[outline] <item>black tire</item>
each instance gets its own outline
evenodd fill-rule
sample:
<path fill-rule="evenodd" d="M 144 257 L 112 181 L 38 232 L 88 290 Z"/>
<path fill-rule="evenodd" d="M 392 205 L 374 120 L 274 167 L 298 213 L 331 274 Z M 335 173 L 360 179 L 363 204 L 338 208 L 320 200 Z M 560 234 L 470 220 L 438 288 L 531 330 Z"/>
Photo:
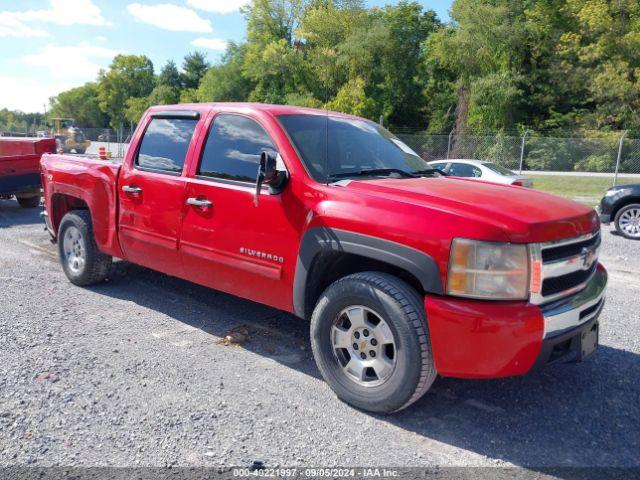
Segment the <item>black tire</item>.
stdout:
<path fill-rule="evenodd" d="M 21 197 L 20 196 L 16 197 L 17 200 L 21 208 L 35 208 L 39 206 L 41 198 L 38 194 L 37 196 Z"/>
<path fill-rule="evenodd" d="M 626 238 L 634 240 L 640 240 L 640 230 L 636 230 L 635 232 L 627 231 L 621 223 L 623 221 L 623 217 L 630 212 L 640 212 L 640 204 L 634 203 L 625 206 L 619 210 L 616 214 L 615 219 L 615 223 L 616 231 L 621 235 Z"/>
<path fill-rule="evenodd" d="M 89 211 L 85 210 L 73 210 L 65 215 L 62 220 L 58 232 L 58 247 L 60 262 L 67 277 L 72 284 L 79 286 L 86 286 L 102 282 L 109 276 L 112 261 L 112 257 L 100 252 L 95 242 L 91 217 Z M 64 241 L 67 230 L 74 226 L 80 233 L 79 243 L 84 255 L 84 263 L 75 270 L 70 264 L 65 253 Z"/>
<path fill-rule="evenodd" d="M 379 413 L 390 413 L 406 408 L 424 395 L 431 386 L 437 375 L 434 365 L 424 307 L 423 299 L 411 286 L 394 276 L 376 272 L 363 272 L 344 277 L 327 288 L 318 301 L 311 318 L 311 342 L 314 356 L 323 377 L 340 399 L 362 410 Z M 381 384 L 366 386 L 353 380 L 345 372 L 332 343 L 332 330 L 342 311 L 353 306 L 362 306 L 379 314 L 393 334 L 395 345 L 395 366 L 388 379 Z"/>

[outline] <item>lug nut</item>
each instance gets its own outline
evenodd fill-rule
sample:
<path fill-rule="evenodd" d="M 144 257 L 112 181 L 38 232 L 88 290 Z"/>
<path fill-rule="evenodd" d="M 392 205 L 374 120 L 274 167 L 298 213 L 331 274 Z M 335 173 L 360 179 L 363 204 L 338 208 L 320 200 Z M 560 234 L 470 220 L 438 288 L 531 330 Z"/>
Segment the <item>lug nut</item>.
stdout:
<path fill-rule="evenodd" d="M 362 355 L 360 355 L 363 360 L 366 359 L 366 355 L 363 351 L 361 354 Z"/>
<path fill-rule="evenodd" d="M 355 332 L 354 335 L 355 338 L 358 339 L 360 338 L 360 334 L 359 332 Z"/>
<path fill-rule="evenodd" d="M 370 336 L 369 335 L 369 330 L 365 329 L 363 332 L 363 335 L 366 337 Z"/>
<path fill-rule="evenodd" d="M 374 338 L 373 340 L 372 338 L 370 342 L 372 346 L 376 346 L 378 343 L 376 339 Z"/>
<path fill-rule="evenodd" d="M 353 346 L 354 349 L 357 350 L 358 350 L 358 344 L 356 343 L 354 343 Z"/>
<path fill-rule="evenodd" d="M 375 351 L 371 350 L 369 353 L 372 358 L 375 358 L 376 354 Z"/>

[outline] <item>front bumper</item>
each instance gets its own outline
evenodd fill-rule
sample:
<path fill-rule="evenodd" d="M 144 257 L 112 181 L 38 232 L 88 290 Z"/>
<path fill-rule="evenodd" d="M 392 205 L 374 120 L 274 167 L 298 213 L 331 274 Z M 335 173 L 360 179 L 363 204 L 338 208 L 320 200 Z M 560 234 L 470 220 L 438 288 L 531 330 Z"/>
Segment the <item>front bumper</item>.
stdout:
<path fill-rule="evenodd" d="M 495 378 L 525 374 L 535 367 L 561 360 L 578 359 L 575 354 L 576 336 L 581 335 L 597 321 L 603 306 L 608 274 L 602 265 L 598 265 L 596 273 L 585 289 L 569 297 L 545 306 L 540 306 L 525 302 L 498 302 L 480 301 L 438 296 L 427 296 L 424 300 L 436 370 L 443 376 L 463 378 Z"/>

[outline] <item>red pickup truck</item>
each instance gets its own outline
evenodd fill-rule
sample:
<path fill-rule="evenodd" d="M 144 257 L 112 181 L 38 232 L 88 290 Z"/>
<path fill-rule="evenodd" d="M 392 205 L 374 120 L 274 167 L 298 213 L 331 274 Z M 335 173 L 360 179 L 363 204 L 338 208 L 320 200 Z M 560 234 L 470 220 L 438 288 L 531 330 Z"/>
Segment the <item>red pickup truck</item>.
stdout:
<path fill-rule="evenodd" d="M 0 137 L 0 198 L 10 198 L 14 195 L 22 208 L 33 208 L 38 206 L 40 202 L 40 169 L 39 165 L 41 155 L 46 152 L 55 152 L 56 142 L 54 138 L 22 138 Z"/>
<path fill-rule="evenodd" d="M 71 283 L 85 286 L 105 279 L 113 256 L 289 312 L 310 321 L 313 352 L 321 373 L 340 398 L 360 408 L 377 412 L 396 412 L 421 398 L 438 375 L 463 378 L 491 378 L 518 375 L 555 361 L 581 361 L 597 349 L 599 320 L 608 276 L 598 260 L 600 225 L 596 212 L 586 206 L 533 190 L 441 176 L 406 145 L 377 124 L 361 118 L 305 108 L 255 104 L 196 104 L 154 107 L 143 116 L 122 164 L 75 156 L 45 155 L 41 162 L 48 228 L 58 243 L 62 266 Z"/>

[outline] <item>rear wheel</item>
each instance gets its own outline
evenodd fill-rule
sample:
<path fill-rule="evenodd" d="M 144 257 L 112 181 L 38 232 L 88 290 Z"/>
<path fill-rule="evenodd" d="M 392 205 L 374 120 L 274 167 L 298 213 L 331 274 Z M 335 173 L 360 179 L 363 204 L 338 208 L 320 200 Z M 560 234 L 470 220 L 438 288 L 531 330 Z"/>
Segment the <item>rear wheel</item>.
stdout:
<path fill-rule="evenodd" d="M 615 221 L 616 231 L 623 236 L 630 239 L 640 240 L 640 204 L 631 204 L 624 207 L 616 214 Z"/>
<path fill-rule="evenodd" d="M 112 261 L 111 257 L 100 252 L 95 242 L 92 226 L 91 216 L 87 210 L 76 210 L 68 213 L 63 217 L 58 232 L 58 247 L 60 260 L 64 271 L 71 283 L 80 286 L 86 286 L 101 282 L 106 279 L 109 273 Z"/>
<path fill-rule="evenodd" d="M 311 338 L 314 355 L 319 368 L 325 380 L 342 400 L 364 410 L 381 413 L 389 413 L 403 409 L 419 399 L 431 386 L 437 375 L 433 361 L 422 299 L 414 289 L 399 279 L 390 275 L 374 272 L 366 272 L 348 276 L 335 282 L 323 293 L 314 310 L 311 322 Z"/>
<path fill-rule="evenodd" d="M 34 196 L 30 196 L 26 197 L 18 196 L 16 198 L 21 208 L 35 208 L 39 206 L 41 197 L 38 195 Z"/>

